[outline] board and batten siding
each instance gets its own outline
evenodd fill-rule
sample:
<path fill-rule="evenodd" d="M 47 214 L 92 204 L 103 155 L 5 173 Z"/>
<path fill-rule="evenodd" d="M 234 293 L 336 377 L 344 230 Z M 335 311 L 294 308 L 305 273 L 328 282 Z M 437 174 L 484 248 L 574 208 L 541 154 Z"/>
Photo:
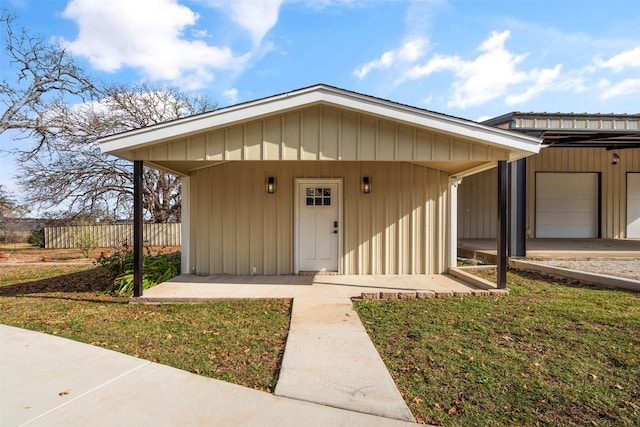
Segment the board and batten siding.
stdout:
<path fill-rule="evenodd" d="M 469 141 L 391 121 L 328 106 L 312 106 L 303 109 L 253 120 L 219 129 L 213 129 L 173 141 L 167 141 L 148 147 L 135 150 L 132 155 L 136 160 L 151 161 L 207 161 L 211 162 L 251 160 L 269 161 L 322 160 L 363 161 L 375 160 L 394 161 L 492 161 L 509 159 L 507 150 L 474 141 Z"/>
<path fill-rule="evenodd" d="M 229 162 L 195 171 L 191 176 L 191 224 L 199 224 L 191 229 L 191 272 L 198 274 L 294 274 L 294 183 L 296 178 L 341 178 L 343 183 L 343 216 L 340 231 L 343 235 L 342 273 L 347 274 L 436 274 L 446 271 L 449 176 L 444 172 L 405 162 L 333 162 L 329 161 L 285 162 L 278 161 L 246 162 Z M 371 176 L 372 191 L 369 195 L 361 192 L 361 176 Z M 268 176 L 275 177 L 276 190 L 274 194 L 266 194 L 265 183 Z"/>
<path fill-rule="evenodd" d="M 77 248 L 83 245 L 103 248 L 129 246 L 133 245 L 133 224 L 109 224 L 105 225 L 69 226 L 45 226 L 43 231 L 45 239 L 45 248 Z M 181 246 L 181 223 L 148 223 L 143 225 L 143 238 L 145 246 Z"/>
<path fill-rule="evenodd" d="M 626 238 L 627 192 L 627 173 L 640 171 L 640 149 L 629 149 L 608 151 L 603 148 L 544 148 L 536 155 L 527 158 L 527 236 L 533 238 L 535 234 L 535 215 L 536 193 L 535 188 L 536 172 L 594 172 L 600 175 L 600 234 L 602 238 Z M 497 198 L 497 171 L 493 169 L 465 178 L 458 189 L 458 237 L 463 238 L 496 238 Z M 618 153 L 620 159 L 618 165 L 612 165 L 612 152 Z"/>

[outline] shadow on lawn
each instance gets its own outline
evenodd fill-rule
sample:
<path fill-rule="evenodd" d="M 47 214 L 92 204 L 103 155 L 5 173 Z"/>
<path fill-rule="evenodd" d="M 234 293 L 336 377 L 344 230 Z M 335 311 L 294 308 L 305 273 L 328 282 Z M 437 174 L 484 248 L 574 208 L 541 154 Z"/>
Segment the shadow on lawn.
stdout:
<path fill-rule="evenodd" d="M 89 270 L 33 281 L 3 286 L 0 287 L 0 296 L 24 296 L 36 294 L 51 293 L 71 293 L 104 292 L 109 286 L 115 277 L 114 273 L 101 267 L 97 267 Z"/>

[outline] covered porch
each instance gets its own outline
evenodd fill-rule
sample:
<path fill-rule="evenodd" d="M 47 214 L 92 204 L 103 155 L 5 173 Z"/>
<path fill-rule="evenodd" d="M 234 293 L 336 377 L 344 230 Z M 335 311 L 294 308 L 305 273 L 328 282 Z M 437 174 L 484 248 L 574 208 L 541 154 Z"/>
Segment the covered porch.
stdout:
<path fill-rule="evenodd" d="M 456 267 L 457 215 L 457 188 L 464 177 L 498 166 L 499 217 L 502 249 L 506 247 L 507 163 L 538 152 L 540 140 L 472 122 L 324 85 L 319 85 L 160 125 L 103 138 L 100 145 L 103 152 L 134 161 L 138 189 L 143 164 L 182 176 L 182 271 L 191 290 L 200 286 L 198 276 L 223 277 L 275 276 L 276 280 L 306 272 L 338 273 L 345 288 L 388 289 L 392 277 L 436 278 Z M 383 276 L 384 285 L 346 281 L 349 276 Z M 499 261 L 498 287 L 505 288 L 506 256 Z M 399 285 L 411 291 L 430 290 L 422 285 Z M 143 217 L 139 208 L 134 208 L 139 223 Z M 326 286 L 327 276 L 317 285 Z M 136 298 L 143 291 L 136 285 Z M 136 257 L 136 266 L 141 267 L 141 258 Z"/>

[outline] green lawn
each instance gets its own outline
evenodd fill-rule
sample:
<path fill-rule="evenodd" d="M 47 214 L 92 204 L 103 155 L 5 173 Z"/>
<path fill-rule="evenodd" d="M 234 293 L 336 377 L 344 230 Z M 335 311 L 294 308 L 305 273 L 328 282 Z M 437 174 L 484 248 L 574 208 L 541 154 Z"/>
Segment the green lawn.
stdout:
<path fill-rule="evenodd" d="M 472 297 L 358 302 L 355 307 L 417 420 L 441 425 L 524 425 L 602 425 L 617 426 L 640 425 L 640 294 L 573 286 L 553 282 L 530 273 L 508 274 L 509 297 Z M 288 331 L 290 310 L 289 300 L 232 301 L 201 304 L 146 305 L 128 304 L 126 299 L 101 294 L 113 276 L 105 270 L 83 266 L 0 266 L 0 323 L 36 330 L 104 347 L 200 374 L 267 391 L 274 389 Z M 491 280 L 495 273 L 479 272 Z"/>
<path fill-rule="evenodd" d="M 290 300 L 259 300 L 231 301 L 197 304 L 148 305 L 128 304 L 128 299 L 102 295 L 114 275 L 103 269 L 84 266 L 0 266 L 0 323 L 52 334 L 110 349 L 203 375 L 271 392 L 276 384 L 289 326 Z"/>
<path fill-rule="evenodd" d="M 470 297 L 424 300 L 362 301 L 355 304 L 363 322 L 416 418 L 421 421 L 451 426 L 532 425 L 600 425 L 619 426 L 640 425 L 640 294 L 565 285 L 528 273 L 509 273 L 508 280 L 509 297 Z M 484 272 L 485 278 L 495 280 L 495 272 Z"/>

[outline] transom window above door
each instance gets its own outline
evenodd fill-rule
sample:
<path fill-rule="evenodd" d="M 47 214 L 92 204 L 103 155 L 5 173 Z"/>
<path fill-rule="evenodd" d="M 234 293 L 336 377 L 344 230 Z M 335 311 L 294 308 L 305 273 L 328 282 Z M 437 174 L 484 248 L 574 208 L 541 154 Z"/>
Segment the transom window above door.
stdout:
<path fill-rule="evenodd" d="M 331 206 L 331 188 L 306 187 L 306 206 Z"/>

